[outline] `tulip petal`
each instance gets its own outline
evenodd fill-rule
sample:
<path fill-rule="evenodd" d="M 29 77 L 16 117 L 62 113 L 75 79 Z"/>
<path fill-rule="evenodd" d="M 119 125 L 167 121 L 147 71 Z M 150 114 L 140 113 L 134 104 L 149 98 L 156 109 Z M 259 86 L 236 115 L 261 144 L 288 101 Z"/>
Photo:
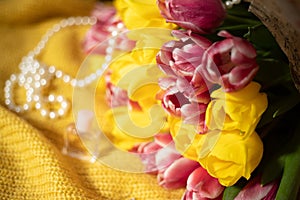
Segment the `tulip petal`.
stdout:
<path fill-rule="evenodd" d="M 195 161 L 182 157 L 175 161 L 161 174 L 160 175 L 158 179 L 161 186 L 162 186 L 169 189 L 174 189 L 178 188 L 186 186 L 185 185 L 189 175 L 198 167 L 199 167 L 199 163 Z"/>
<path fill-rule="evenodd" d="M 187 190 L 192 191 L 202 198 L 207 198 L 212 199 L 216 198 L 223 192 L 224 188 L 218 181 L 218 179 L 211 177 L 204 168 L 200 167 L 199 167 L 193 171 L 190 175 L 187 181 Z"/>

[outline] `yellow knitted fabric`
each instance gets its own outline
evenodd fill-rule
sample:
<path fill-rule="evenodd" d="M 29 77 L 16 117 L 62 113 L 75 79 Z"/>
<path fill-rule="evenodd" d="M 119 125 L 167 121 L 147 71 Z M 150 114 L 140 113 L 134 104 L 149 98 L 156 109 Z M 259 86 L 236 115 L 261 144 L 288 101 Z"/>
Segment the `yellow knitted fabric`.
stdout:
<path fill-rule="evenodd" d="M 114 200 L 133 199 L 137 200 L 142 199 L 180 199 L 183 190 L 168 191 L 158 186 L 155 176 L 121 172 L 105 166 L 97 162 L 93 164 L 62 155 L 61 150 L 63 146 L 63 136 L 66 126 L 73 121 L 71 112 L 67 117 L 51 121 L 40 116 L 38 112 L 34 111 L 18 115 L 11 112 L 4 106 L 3 88 L 5 82 L 12 73 L 19 73 L 18 64 L 23 56 L 35 47 L 43 34 L 51 27 L 62 19 L 69 16 L 88 15 L 93 7 L 95 0 L 0 0 L 0 52 L 1 56 L 0 63 L 0 139 L 0 199 L 105 199 Z M 55 34 L 38 58 L 43 62 L 49 65 L 54 65 L 59 69 L 74 76 L 85 56 L 81 49 L 82 42 L 85 32 L 90 27 L 81 27 L 67 28 Z M 64 94 L 68 98 L 72 98 L 72 88 L 58 83 L 52 88 L 54 93 Z"/>

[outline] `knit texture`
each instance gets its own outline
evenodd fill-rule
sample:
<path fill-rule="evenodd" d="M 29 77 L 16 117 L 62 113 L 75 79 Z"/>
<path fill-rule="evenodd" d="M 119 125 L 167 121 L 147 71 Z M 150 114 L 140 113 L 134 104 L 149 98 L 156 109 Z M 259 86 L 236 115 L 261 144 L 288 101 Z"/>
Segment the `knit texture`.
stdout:
<path fill-rule="evenodd" d="M 3 89 L 5 82 L 12 73 L 19 73 L 18 65 L 24 55 L 33 49 L 46 31 L 62 19 L 71 16 L 80 16 L 89 15 L 96 1 L 88 0 L 0 0 L 0 51 L 1 55 L 0 64 L 0 171 L 0 199 L 99 199 L 120 200 L 133 199 L 137 200 L 142 199 L 179 199 L 185 190 L 167 190 L 158 186 L 155 176 L 144 174 L 138 174 L 122 172 L 105 166 L 99 162 L 91 163 L 73 158 L 62 154 L 64 132 L 67 125 L 74 121 L 71 112 L 63 119 L 51 120 L 41 117 L 37 110 L 17 115 L 8 110 L 4 105 L 4 98 Z M 89 27 L 77 26 L 64 29 L 57 33 L 50 39 L 45 48 L 38 57 L 41 62 L 56 66 L 56 68 L 74 76 L 79 68 L 86 55 L 82 51 L 82 43 L 85 33 Z M 51 89 L 54 94 L 64 94 L 67 98 L 72 99 L 72 88 L 57 81 Z M 20 96 L 15 99 L 20 102 L 24 97 Z"/>

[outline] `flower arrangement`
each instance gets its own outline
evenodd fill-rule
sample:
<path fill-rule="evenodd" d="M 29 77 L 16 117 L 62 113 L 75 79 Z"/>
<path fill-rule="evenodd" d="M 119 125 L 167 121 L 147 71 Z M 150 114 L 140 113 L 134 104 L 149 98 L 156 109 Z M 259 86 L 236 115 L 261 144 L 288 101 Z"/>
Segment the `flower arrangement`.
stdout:
<path fill-rule="evenodd" d="M 299 93 L 295 88 L 288 69 L 289 62 L 266 27 L 252 14 L 247 11 L 249 3 L 239 1 L 199 0 L 178 1 L 174 0 L 141 1 L 137 0 L 115 0 L 113 6 L 101 4 L 97 5 L 92 15 L 99 20 L 88 32 L 84 45 L 85 52 L 102 55 L 113 50 L 96 45 L 120 33 L 113 42 L 115 52 L 126 52 L 116 56 L 111 62 L 105 72 L 99 87 L 105 90 L 108 108 L 104 113 L 102 130 L 109 139 L 119 148 L 138 155 L 145 166 L 144 171 L 156 175 L 159 185 L 168 189 L 187 187 L 182 199 L 282 199 L 296 199 L 300 182 L 297 178 L 300 173 L 299 129 L 296 115 L 299 110 Z"/>

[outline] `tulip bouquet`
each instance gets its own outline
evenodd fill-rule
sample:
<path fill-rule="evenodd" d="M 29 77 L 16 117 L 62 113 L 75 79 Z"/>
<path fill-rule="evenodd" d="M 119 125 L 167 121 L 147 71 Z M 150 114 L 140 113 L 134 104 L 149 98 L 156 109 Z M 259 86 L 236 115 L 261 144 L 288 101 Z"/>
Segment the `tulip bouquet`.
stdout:
<path fill-rule="evenodd" d="M 289 62 L 266 27 L 252 14 L 247 11 L 249 4 L 241 1 L 201 0 L 180 1 L 176 0 L 115 0 L 113 5 L 97 4 L 92 15 L 99 20 L 87 33 L 84 45 L 85 52 L 102 56 L 111 51 L 109 44 L 114 44 L 114 51 L 119 52 L 109 64 L 98 87 L 104 89 L 108 108 L 104 113 L 102 131 L 118 148 L 137 154 L 145 166 L 144 172 L 157 175 L 159 185 L 168 189 L 187 188 L 182 199 L 282 199 L 296 199 L 300 183 L 300 169 L 299 126 L 296 114 L 299 109 L 300 96 L 293 84 L 289 70 Z M 107 46 L 98 44 L 108 40 Z M 109 40 L 113 36 L 113 43 Z"/>

